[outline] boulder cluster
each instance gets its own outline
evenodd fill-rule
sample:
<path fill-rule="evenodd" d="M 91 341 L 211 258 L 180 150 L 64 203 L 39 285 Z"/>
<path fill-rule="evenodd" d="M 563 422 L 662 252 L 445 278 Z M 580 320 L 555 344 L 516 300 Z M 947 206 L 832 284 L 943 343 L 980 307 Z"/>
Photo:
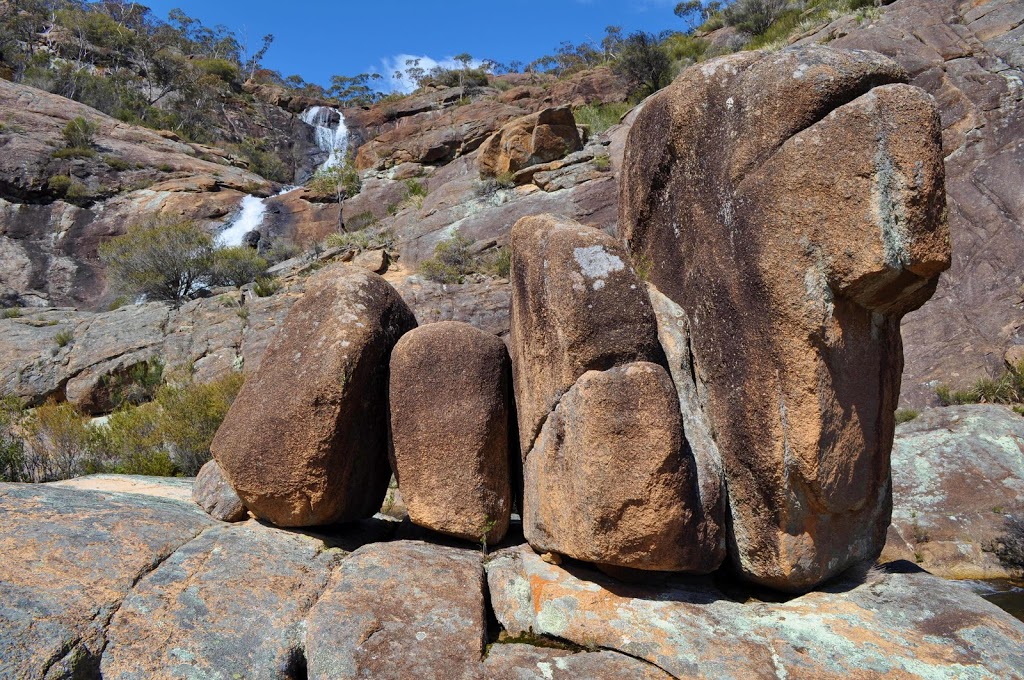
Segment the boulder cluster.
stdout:
<path fill-rule="evenodd" d="M 281 527 L 317 526 L 371 517 L 381 507 L 393 472 L 413 523 L 450 536 L 493 544 L 505 535 L 516 507 L 533 550 L 590 562 L 613 574 L 637 571 L 709 573 L 728 561 L 744 579 L 785 591 L 806 591 L 881 552 L 891 512 L 890 455 L 902 363 L 899 319 L 928 300 L 949 260 L 939 122 L 934 102 L 893 61 L 872 53 L 811 48 L 774 54 L 744 53 L 695 66 L 644 105 L 630 131 L 620 181 L 618 237 L 553 214 L 521 218 L 511 230 L 511 332 L 507 342 L 460 322 L 421 325 L 396 291 L 377 274 L 339 266 L 315 274 L 230 411 L 211 448 L 219 471 L 252 513 Z M 495 171 L 514 170 L 516 155 L 535 157 L 544 125 L 559 138 L 559 121 L 536 120 L 530 135 L 509 130 Z"/>

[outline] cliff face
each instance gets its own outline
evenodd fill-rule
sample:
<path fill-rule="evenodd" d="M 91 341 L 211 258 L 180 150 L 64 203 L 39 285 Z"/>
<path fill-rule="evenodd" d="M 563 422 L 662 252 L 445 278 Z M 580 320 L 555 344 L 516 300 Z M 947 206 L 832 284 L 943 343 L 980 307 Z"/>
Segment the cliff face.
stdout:
<path fill-rule="evenodd" d="M 1024 277 L 1019 257 L 1024 250 L 1024 194 L 1021 190 L 1024 163 L 1024 3 L 1019 0 L 901 0 L 885 8 L 877 19 L 862 27 L 849 17 L 834 23 L 799 42 L 825 43 L 840 48 L 873 50 L 894 58 L 911 74 L 911 83 L 929 91 L 939 104 L 942 119 L 949 221 L 953 255 L 952 268 L 944 274 L 932 303 L 906 317 L 903 326 L 906 363 L 904 374 L 902 403 L 918 407 L 934 401 L 934 386 L 943 381 L 963 388 L 980 377 L 1001 371 L 1005 353 L 1011 346 L 1024 345 Z"/>

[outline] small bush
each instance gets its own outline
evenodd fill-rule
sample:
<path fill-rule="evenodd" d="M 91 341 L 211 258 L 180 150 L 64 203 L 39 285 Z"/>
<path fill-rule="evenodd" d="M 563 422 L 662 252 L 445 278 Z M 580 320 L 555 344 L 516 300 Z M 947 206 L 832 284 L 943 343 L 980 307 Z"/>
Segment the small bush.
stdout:
<path fill-rule="evenodd" d="M 88 425 L 87 418 L 75 407 L 68 402 L 59 403 L 51 401 L 35 409 L 27 419 L 25 427 L 27 435 L 25 461 L 27 476 L 32 482 L 44 482 L 68 479 L 84 474 L 93 467 L 92 459 L 94 455 L 95 434 Z"/>
<path fill-rule="evenodd" d="M 49 178 L 47 182 L 47 188 L 53 193 L 59 196 L 64 196 L 70 187 L 72 182 L 71 178 L 67 175 L 54 175 Z"/>
<path fill-rule="evenodd" d="M 577 123 L 588 128 L 593 135 L 601 134 L 611 127 L 619 123 L 622 117 L 632 108 L 628 103 L 623 102 L 580 106 L 573 111 Z"/>
<path fill-rule="evenodd" d="M 180 386 L 165 386 L 157 393 L 156 402 L 161 410 L 159 430 L 165 447 L 180 472 L 187 476 L 194 476 L 210 458 L 209 448 L 215 435 L 244 381 L 241 374 L 233 373 L 215 382 L 204 384 L 188 384 Z"/>
<path fill-rule="evenodd" d="M 103 158 L 104 163 L 114 170 L 120 172 L 126 171 L 132 167 L 131 163 L 116 156 L 110 155 L 105 155 Z"/>
<path fill-rule="evenodd" d="M 218 248 L 214 251 L 211 275 L 211 284 L 239 287 L 257 280 L 265 275 L 269 265 L 268 261 L 251 248 L 244 246 Z"/>
<path fill-rule="evenodd" d="M 21 401 L 14 397 L 3 397 L 0 401 L 0 482 L 16 482 L 25 481 L 25 447 L 16 430 L 24 414 L 24 407 Z"/>
<path fill-rule="evenodd" d="M 315 192 L 323 196 L 334 196 L 340 201 L 358 194 L 362 188 L 360 175 L 356 167 L 353 152 L 349 151 L 341 162 L 331 167 L 319 169 L 307 182 L 307 186 Z"/>
<path fill-rule="evenodd" d="M 784 14 L 790 10 L 789 0 L 736 0 L 721 11 L 725 24 L 752 35 L 759 35 L 763 33 Z"/>
<path fill-rule="evenodd" d="M 282 283 L 275 278 L 268 276 L 262 276 L 256 279 L 253 288 L 253 292 L 259 297 L 268 297 L 273 295 L 282 289 Z"/>
<path fill-rule="evenodd" d="M 72 342 L 73 338 L 73 330 L 65 328 L 58 331 L 54 337 L 54 340 L 58 347 L 63 348 Z"/>
<path fill-rule="evenodd" d="M 895 421 L 897 425 L 912 421 L 920 415 L 920 412 L 912 409 L 898 409 L 895 413 Z"/>
<path fill-rule="evenodd" d="M 11 319 L 20 317 L 21 313 L 19 308 L 8 308 L 3 310 L 2 318 L 7 319 Z"/>
<path fill-rule="evenodd" d="M 510 273 L 511 259 L 511 251 L 508 245 L 500 248 L 490 256 L 484 260 L 482 267 L 483 272 L 501 278 L 508 278 Z"/>
<path fill-rule="evenodd" d="M 474 191 L 477 196 L 483 198 L 494 196 L 498 191 L 505 189 L 511 189 L 515 187 L 514 173 L 508 172 L 503 172 L 494 177 L 490 177 L 477 181 L 474 186 Z"/>
<path fill-rule="evenodd" d="M 174 167 L 169 164 L 164 163 L 157 166 L 158 170 L 165 173 L 170 173 L 175 171 Z"/>
<path fill-rule="evenodd" d="M 297 245 L 289 240 L 281 239 L 273 241 L 261 254 L 272 264 L 277 264 L 296 257 L 302 254 L 302 249 Z"/>
<path fill-rule="evenodd" d="M 461 283 L 464 279 L 465 275 L 473 271 L 476 262 L 469 249 L 473 242 L 457 234 L 450 239 L 438 243 L 435 248 L 433 257 L 420 262 L 419 272 L 427 279 L 441 283 Z"/>
<path fill-rule="evenodd" d="M 351 232 L 356 232 L 376 225 L 379 221 L 372 211 L 364 211 L 347 220 L 346 225 L 347 230 Z"/>
<path fill-rule="evenodd" d="M 609 170 L 611 166 L 610 157 L 608 154 L 601 154 L 594 157 L 592 162 L 595 168 L 601 171 L 605 171 Z"/>
<path fill-rule="evenodd" d="M 101 386 L 106 393 L 108 402 L 116 409 L 129 405 L 138 405 L 152 400 L 163 381 L 164 363 L 158 358 L 154 357 L 146 361 L 131 366 L 125 370 L 115 372 L 104 376 L 101 380 Z"/>
<path fill-rule="evenodd" d="M 408 197 L 419 198 L 427 197 L 428 192 L 427 185 L 414 179 L 409 179 L 405 181 Z"/>
<path fill-rule="evenodd" d="M 949 385 L 941 384 L 936 389 L 936 394 L 941 405 L 945 406 L 980 403 L 986 403 L 1012 405 L 1024 402 L 1024 365 L 1019 365 L 1006 371 L 1000 376 L 996 378 L 985 377 L 978 380 L 968 389 L 954 391 Z"/>
<path fill-rule="evenodd" d="M 57 159 L 78 158 L 94 158 L 97 154 L 93 149 L 85 147 L 69 147 L 56 150 L 51 154 L 52 157 Z"/>
<path fill-rule="evenodd" d="M 110 281 L 118 288 L 129 295 L 144 295 L 151 299 L 169 301 L 178 304 L 192 293 L 199 284 L 208 279 L 212 271 L 214 250 L 212 237 L 193 222 L 161 218 L 155 218 L 141 224 L 131 226 L 123 236 L 116 237 L 100 247 L 100 258 L 108 268 Z"/>
<path fill-rule="evenodd" d="M 99 130 L 99 125 L 82 117 L 76 117 L 67 123 L 62 132 L 66 147 L 70 149 L 78 148 L 88 149 L 94 145 L 95 137 Z"/>

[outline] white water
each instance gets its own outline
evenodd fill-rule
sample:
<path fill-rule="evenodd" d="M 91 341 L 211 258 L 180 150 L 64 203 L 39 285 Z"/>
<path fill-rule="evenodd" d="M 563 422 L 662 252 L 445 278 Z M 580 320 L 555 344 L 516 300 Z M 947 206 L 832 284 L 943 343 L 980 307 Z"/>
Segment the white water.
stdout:
<path fill-rule="evenodd" d="M 328 159 L 321 165 L 319 169 L 327 169 L 341 164 L 347 152 L 349 135 L 343 115 L 340 110 L 327 107 L 315 106 L 302 113 L 301 120 L 315 128 L 315 140 L 318 148 L 328 154 Z M 337 114 L 338 123 L 332 124 L 333 114 Z"/>
<path fill-rule="evenodd" d="M 251 231 L 259 228 L 262 224 L 267 208 L 265 199 L 250 195 L 242 199 L 240 213 L 217 235 L 217 246 L 232 247 L 242 245 L 245 235 Z"/>

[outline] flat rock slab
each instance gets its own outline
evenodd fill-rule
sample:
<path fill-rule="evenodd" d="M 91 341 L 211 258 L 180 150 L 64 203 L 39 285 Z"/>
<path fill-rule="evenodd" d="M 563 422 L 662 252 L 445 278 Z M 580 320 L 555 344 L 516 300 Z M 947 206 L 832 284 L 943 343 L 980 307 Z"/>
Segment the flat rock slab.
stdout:
<path fill-rule="evenodd" d="M 367 545 L 351 554 L 339 567 L 309 616 L 307 640 L 308 678 L 336 680 L 351 678 L 372 678 L 376 680 L 419 678 L 479 679 L 485 634 L 484 575 L 479 552 L 437 546 L 415 541 L 397 541 L 392 543 Z"/>
<path fill-rule="evenodd" d="M 491 647 L 484 665 L 483 677 L 489 680 L 574 680 L 612 678 L 619 680 L 668 680 L 672 677 L 654 665 L 621 654 L 609 651 L 575 653 L 571 651 L 539 647 L 527 644 L 496 644 Z"/>
<path fill-rule="evenodd" d="M 1024 418 L 1005 407 L 996 405 L 966 405 L 925 410 L 919 417 L 897 428 L 892 457 L 894 508 L 885 557 L 917 561 L 931 573 L 948 578 L 990 579 L 1011 577 L 1011 573 L 986 547 L 1007 533 L 1007 518 L 1024 513 Z"/>
<path fill-rule="evenodd" d="M 302 534 L 279 531 L 252 521 L 241 524 L 214 527 L 183 547 L 139 583 L 111 621 L 102 662 L 102 677 L 123 680 L 153 678 L 293 678 L 302 666 L 302 647 L 305 616 L 327 583 L 332 569 L 345 553 L 327 548 L 322 541 Z"/>
<path fill-rule="evenodd" d="M 3 524 L 0 545 L 0 677 L 20 678 L 91 677 L 99 671 L 99 655 L 104 646 L 105 625 L 135 583 L 182 545 L 215 523 L 193 504 L 143 495 L 80 490 L 47 485 L 0 484 L 0 514 Z"/>
<path fill-rule="evenodd" d="M 512 635 L 528 632 L 618 651 L 649 662 L 679 678 L 839 678 L 862 677 L 935 678 L 1024 678 L 1024 624 L 971 592 L 965 586 L 933 577 L 904 562 L 894 564 L 915 573 L 870 574 L 867 583 L 834 587 L 780 603 L 736 602 L 706 582 L 676 580 L 660 587 L 626 586 L 588 570 L 550 565 L 524 546 L 499 552 L 486 564 L 492 606 L 498 619 Z"/>
<path fill-rule="evenodd" d="M 48 483 L 47 486 L 109 492 L 131 493 L 191 503 L 194 478 L 176 478 L 133 475 L 97 474 Z"/>

